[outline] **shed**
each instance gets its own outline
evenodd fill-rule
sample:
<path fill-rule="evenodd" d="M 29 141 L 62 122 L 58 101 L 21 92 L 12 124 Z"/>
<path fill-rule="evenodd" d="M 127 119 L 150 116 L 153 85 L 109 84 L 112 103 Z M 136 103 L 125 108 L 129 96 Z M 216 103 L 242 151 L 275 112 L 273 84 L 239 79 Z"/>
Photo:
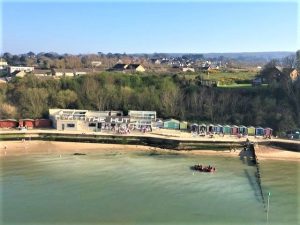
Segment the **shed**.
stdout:
<path fill-rule="evenodd" d="M 250 126 L 248 127 L 247 128 L 247 134 L 253 136 L 255 135 L 255 127 L 251 126 Z"/>
<path fill-rule="evenodd" d="M 235 125 L 234 125 L 232 126 L 231 127 L 231 135 L 237 135 L 239 132 L 239 127 Z"/>
<path fill-rule="evenodd" d="M 167 129 L 179 129 L 180 123 L 178 120 L 173 119 L 169 119 L 169 120 L 164 121 L 164 128 Z"/>
<path fill-rule="evenodd" d="M 17 120 L 13 119 L 2 119 L 4 120 L 0 120 L 0 128 L 15 128 L 19 125 L 18 124 Z"/>
<path fill-rule="evenodd" d="M 247 133 L 247 127 L 246 127 L 242 125 L 240 126 L 239 127 L 239 134 L 241 134 L 246 135 Z"/>
<path fill-rule="evenodd" d="M 224 127 L 223 125 L 223 133 L 226 134 L 231 134 L 231 127 L 229 125 L 225 125 Z"/>
<path fill-rule="evenodd" d="M 202 133 L 206 133 L 207 129 L 207 128 L 206 124 L 200 124 L 199 127 L 199 132 Z"/>
<path fill-rule="evenodd" d="M 270 128 L 265 128 L 264 131 L 264 135 L 269 136 L 273 135 L 272 134 L 272 131 L 274 131 Z"/>
<path fill-rule="evenodd" d="M 34 127 L 39 128 L 47 128 L 51 127 L 51 120 L 49 119 L 35 119 L 34 123 Z"/>
<path fill-rule="evenodd" d="M 261 127 L 256 127 L 255 130 L 255 135 L 258 136 L 263 136 L 264 134 L 264 129 Z"/>
<path fill-rule="evenodd" d="M 199 130 L 199 125 L 195 123 L 191 125 L 191 130 L 193 133 L 197 132 L 198 134 Z"/>
<path fill-rule="evenodd" d="M 181 129 L 179 130 L 187 130 L 187 124 L 189 124 L 185 121 L 181 121 L 180 124 L 179 128 Z"/>

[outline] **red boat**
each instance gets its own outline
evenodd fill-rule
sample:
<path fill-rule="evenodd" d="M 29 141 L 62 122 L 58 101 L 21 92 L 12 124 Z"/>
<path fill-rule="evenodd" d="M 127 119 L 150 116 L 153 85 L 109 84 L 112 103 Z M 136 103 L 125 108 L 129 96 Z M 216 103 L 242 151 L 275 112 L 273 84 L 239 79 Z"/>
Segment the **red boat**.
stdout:
<path fill-rule="evenodd" d="M 193 170 L 195 170 L 201 172 L 215 172 L 216 170 L 216 168 L 209 165 L 210 166 L 204 166 L 197 164 L 199 165 L 195 165 L 190 168 Z"/>

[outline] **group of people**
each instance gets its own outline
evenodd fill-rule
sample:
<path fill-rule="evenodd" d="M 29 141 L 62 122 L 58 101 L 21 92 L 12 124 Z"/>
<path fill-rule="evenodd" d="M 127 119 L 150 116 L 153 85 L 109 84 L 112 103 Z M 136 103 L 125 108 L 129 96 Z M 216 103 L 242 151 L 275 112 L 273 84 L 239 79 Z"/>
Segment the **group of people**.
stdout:
<path fill-rule="evenodd" d="M 209 165 L 210 166 L 203 166 L 199 164 L 198 164 L 194 166 L 194 169 L 201 172 L 215 172 L 216 170 L 216 168 Z"/>

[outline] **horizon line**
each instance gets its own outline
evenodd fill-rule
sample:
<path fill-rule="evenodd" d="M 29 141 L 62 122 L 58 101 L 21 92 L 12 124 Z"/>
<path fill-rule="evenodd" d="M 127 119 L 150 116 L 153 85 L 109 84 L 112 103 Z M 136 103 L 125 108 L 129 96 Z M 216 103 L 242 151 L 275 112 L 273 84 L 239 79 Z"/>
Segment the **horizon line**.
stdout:
<path fill-rule="evenodd" d="M 81 53 L 83 52 L 75 53 L 69 53 L 65 52 L 63 53 L 52 51 L 42 51 L 36 52 L 29 50 L 28 52 L 18 53 L 12 53 L 8 51 L 2 52 L 1 51 L 1 55 L 8 53 L 14 55 L 21 55 L 26 54 L 30 52 L 33 52 L 34 54 L 47 53 L 55 53 L 61 55 L 67 54 L 72 55 L 79 55 L 98 54 L 98 52 L 100 52 L 104 54 L 110 54 L 108 53 L 115 54 L 125 54 L 129 55 L 138 54 L 242 54 L 261 53 L 295 53 L 300 50 L 300 49 L 296 49 L 298 50 L 282 50 L 262 51 L 248 51 L 234 52 L 236 51 L 230 52 L 204 52 L 155 52 L 124 52 L 103 52 L 99 51 L 95 52 L 91 52 Z"/>

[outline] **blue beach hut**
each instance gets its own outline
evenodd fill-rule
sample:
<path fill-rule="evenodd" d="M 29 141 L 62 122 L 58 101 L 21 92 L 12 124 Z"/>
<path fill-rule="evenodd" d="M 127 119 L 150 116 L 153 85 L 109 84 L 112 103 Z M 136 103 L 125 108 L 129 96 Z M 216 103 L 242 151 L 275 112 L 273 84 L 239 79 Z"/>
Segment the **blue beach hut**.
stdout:
<path fill-rule="evenodd" d="M 246 127 L 242 125 L 240 126 L 239 127 L 239 134 L 246 135 L 247 133 L 247 127 Z"/>
<path fill-rule="evenodd" d="M 196 133 L 200 132 L 199 131 L 199 125 L 195 123 L 194 122 L 191 126 L 191 132 Z"/>
<path fill-rule="evenodd" d="M 264 129 L 261 127 L 256 127 L 255 130 L 255 135 L 258 136 L 264 136 Z"/>
<path fill-rule="evenodd" d="M 213 128 L 213 132 L 218 134 L 223 133 L 223 126 L 219 124 L 218 125 L 214 125 Z"/>

